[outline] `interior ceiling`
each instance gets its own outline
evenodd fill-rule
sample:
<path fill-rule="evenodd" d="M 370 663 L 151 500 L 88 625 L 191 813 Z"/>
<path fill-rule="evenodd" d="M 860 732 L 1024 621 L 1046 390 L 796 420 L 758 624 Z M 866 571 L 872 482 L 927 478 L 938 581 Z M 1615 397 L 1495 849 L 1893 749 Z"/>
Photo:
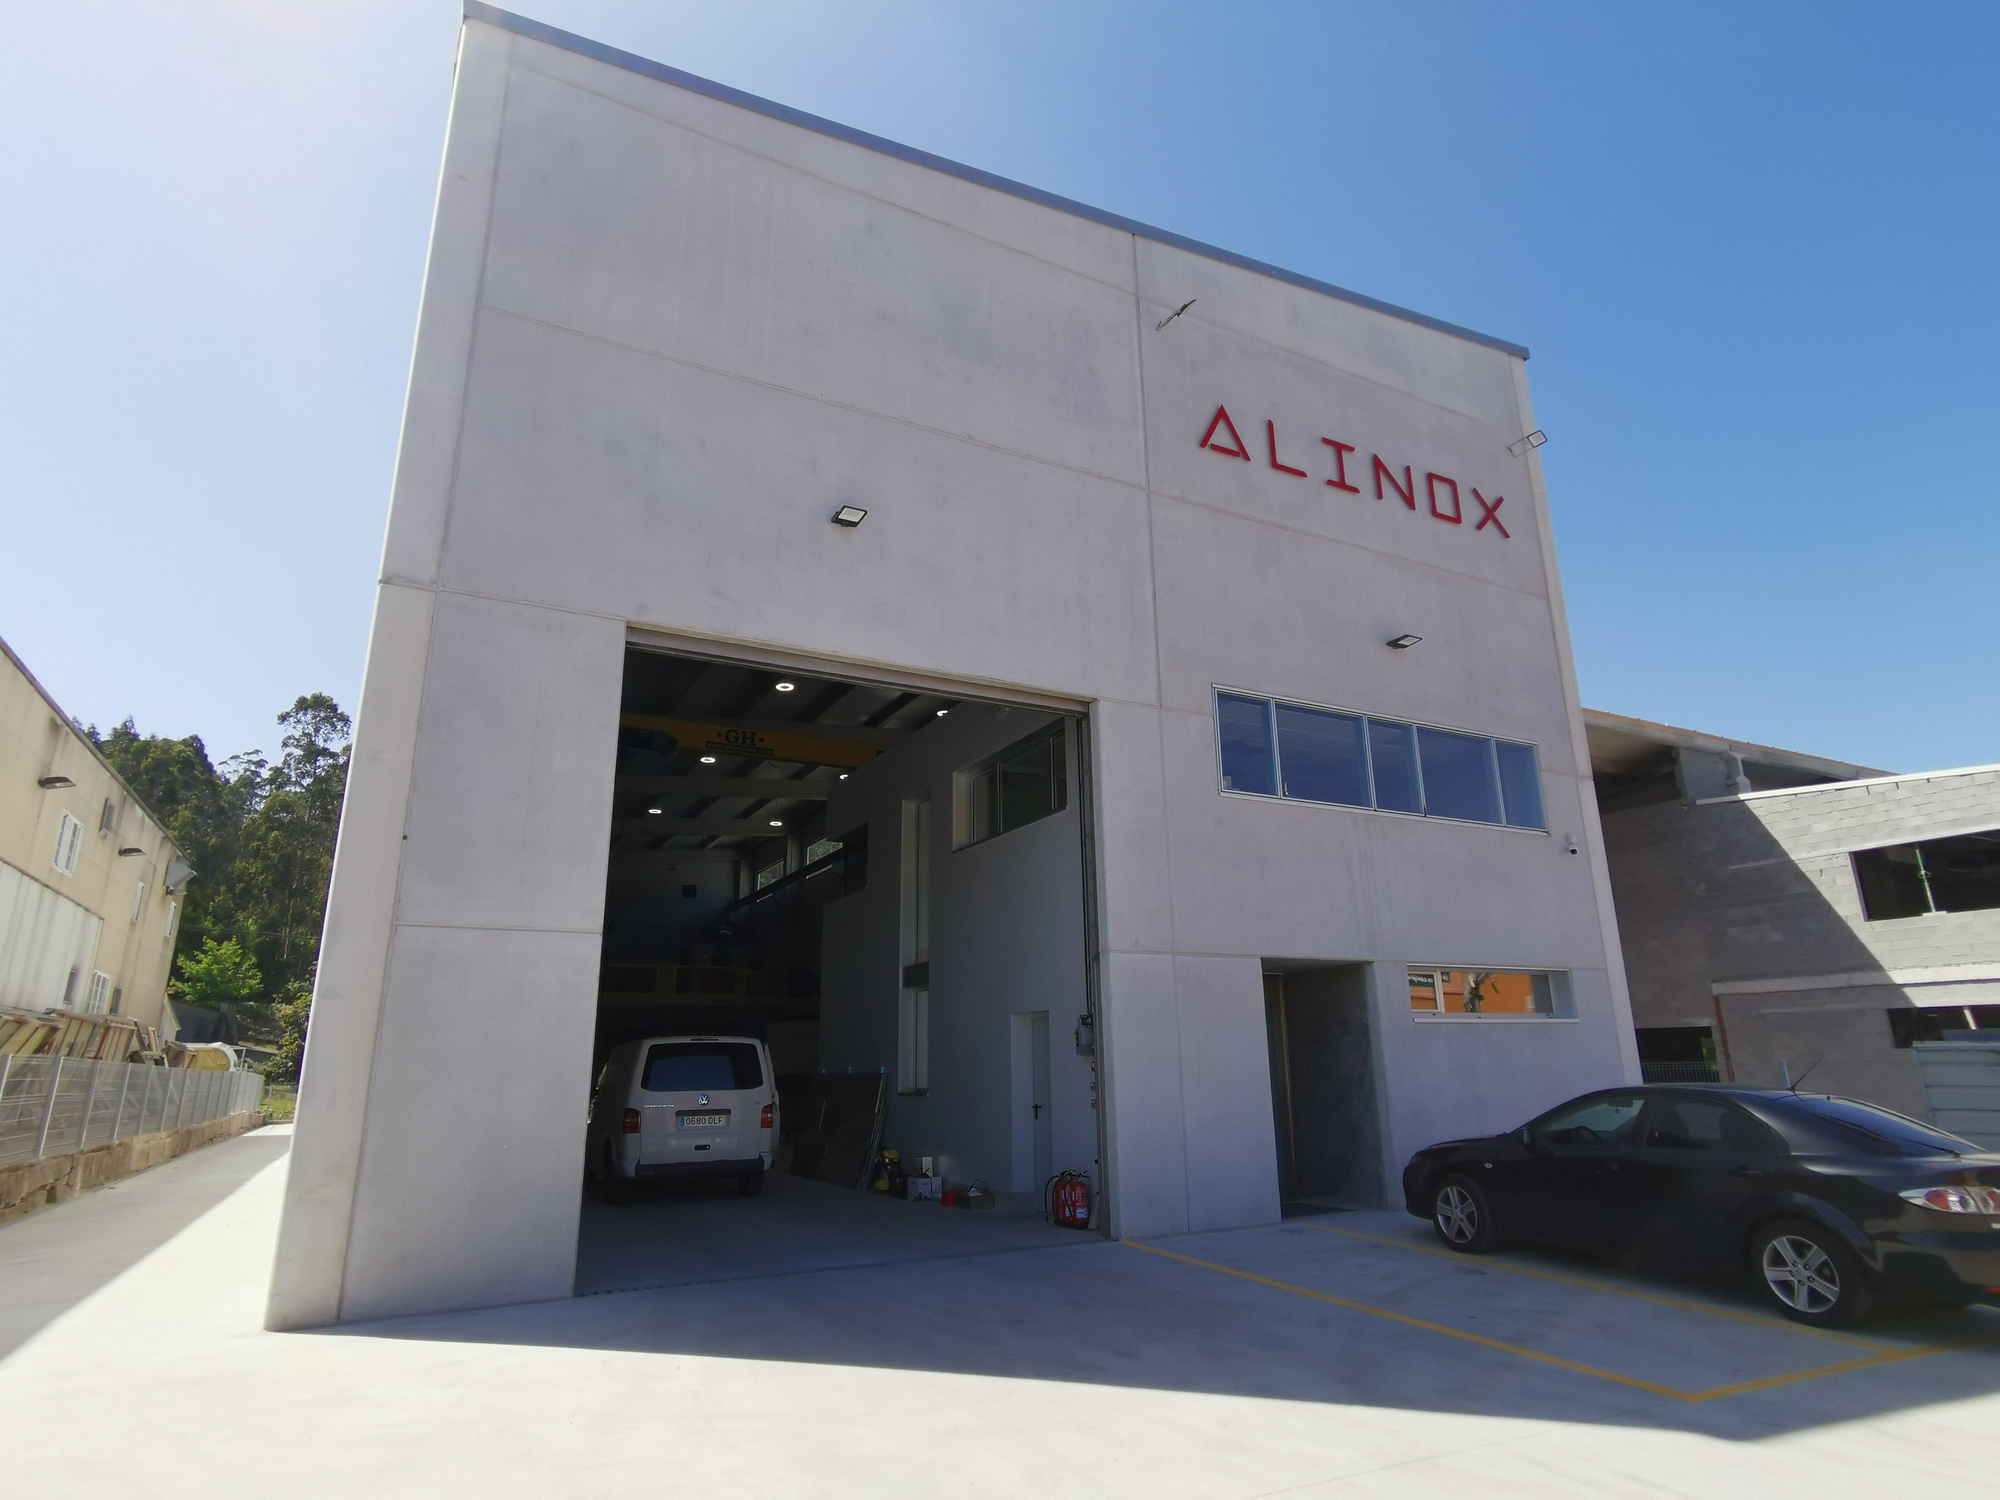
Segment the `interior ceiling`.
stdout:
<path fill-rule="evenodd" d="M 794 672 L 711 661 L 630 647 L 626 652 L 611 847 L 615 849 L 740 849 L 761 839 L 776 837 L 819 808 L 835 778 L 928 724 L 959 699 Z"/>

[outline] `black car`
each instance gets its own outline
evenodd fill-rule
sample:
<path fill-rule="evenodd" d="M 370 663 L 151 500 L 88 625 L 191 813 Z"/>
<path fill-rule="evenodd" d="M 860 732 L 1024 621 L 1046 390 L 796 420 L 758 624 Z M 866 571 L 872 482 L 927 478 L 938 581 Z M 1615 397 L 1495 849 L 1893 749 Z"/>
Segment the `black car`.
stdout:
<path fill-rule="evenodd" d="M 1811 1324 L 1844 1324 L 1862 1317 L 1876 1300 L 1963 1305 L 2000 1299 L 2000 1154 L 1911 1119 L 1850 1099 L 1785 1091 L 1712 1086 L 1677 1088 L 1637 1086 L 1597 1092 L 1569 1101 L 1508 1135 L 1438 1144 L 1416 1153 L 1403 1173 L 1406 1210 L 1431 1221 L 1447 1247 L 1475 1254 L 1516 1239 L 1609 1254 L 1629 1261 L 1671 1267 L 1745 1267 L 1786 1316 Z"/>

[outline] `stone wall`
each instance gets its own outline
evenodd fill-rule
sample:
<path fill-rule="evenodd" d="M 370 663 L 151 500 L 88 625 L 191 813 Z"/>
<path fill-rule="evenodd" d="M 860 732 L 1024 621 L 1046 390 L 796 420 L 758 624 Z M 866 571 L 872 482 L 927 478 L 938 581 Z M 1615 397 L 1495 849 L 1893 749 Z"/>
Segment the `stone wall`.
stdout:
<path fill-rule="evenodd" d="M 73 1152 L 0 1166 L 0 1224 L 22 1216 L 48 1205 L 65 1201 L 83 1191 L 144 1171 L 198 1148 L 268 1124 L 269 1116 L 261 1111 L 245 1111 L 175 1130 L 135 1136 Z"/>

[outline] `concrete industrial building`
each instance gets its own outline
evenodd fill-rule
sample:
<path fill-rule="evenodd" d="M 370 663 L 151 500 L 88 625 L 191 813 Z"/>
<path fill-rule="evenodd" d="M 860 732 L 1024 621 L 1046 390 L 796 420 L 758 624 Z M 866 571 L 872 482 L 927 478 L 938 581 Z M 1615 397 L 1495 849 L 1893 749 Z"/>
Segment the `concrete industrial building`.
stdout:
<path fill-rule="evenodd" d="M 697 1028 L 763 1035 L 793 1088 L 828 1069 L 886 1077 L 885 1143 L 1032 1203 L 1048 1170 L 1089 1171 L 1104 1231 L 1124 1237 L 1274 1221 L 1288 1197 L 1382 1201 L 1409 1152 L 1437 1138 L 1509 1127 L 1567 1096 L 1639 1073 L 1521 349 L 941 160 L 473 4 L 467 11 L 268 1316 L 277 1328 L 570 1294 L 577 1268 L 584 1114 L 599 1060 L 618 1037 Z"/>
<path fill-rule="evenodd" d="M 161 825 L 5 643 L 0 644 L 0 854 L 0 1008 L 128 1018 L 141 1028 L 162 1029 L 182 888 L 192 873 Z"/>
<path fill-rule="evenodd" d="M 1861 1098 L 1975 1137 L 2000 1141 L 2000 766 L 1898 775 L 1595 712 L 1585 714 L 1642 1062 L 1649 1078 L 1710 1077 L 1780 1087 L 1811 1070 L 1810 1087 Z"/>

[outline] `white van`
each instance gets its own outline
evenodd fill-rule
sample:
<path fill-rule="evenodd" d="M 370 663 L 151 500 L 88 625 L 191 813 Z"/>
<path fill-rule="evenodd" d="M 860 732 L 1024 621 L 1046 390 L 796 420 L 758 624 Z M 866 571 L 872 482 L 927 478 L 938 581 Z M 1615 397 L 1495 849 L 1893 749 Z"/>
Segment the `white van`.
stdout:
<path fill-rule="evenodd" d="M 767 1049 L 755 1038 L 724 1036 L 667 1036 L 624 1043 L 612 1050 L 600 1077 L 587 1134 L 587 1171 L 614 1196 L 635 1180 L 665 1177 L 733 1177 L 744 1197 L 760 1194 L 778 1137 L 778 1100 Z"/>

